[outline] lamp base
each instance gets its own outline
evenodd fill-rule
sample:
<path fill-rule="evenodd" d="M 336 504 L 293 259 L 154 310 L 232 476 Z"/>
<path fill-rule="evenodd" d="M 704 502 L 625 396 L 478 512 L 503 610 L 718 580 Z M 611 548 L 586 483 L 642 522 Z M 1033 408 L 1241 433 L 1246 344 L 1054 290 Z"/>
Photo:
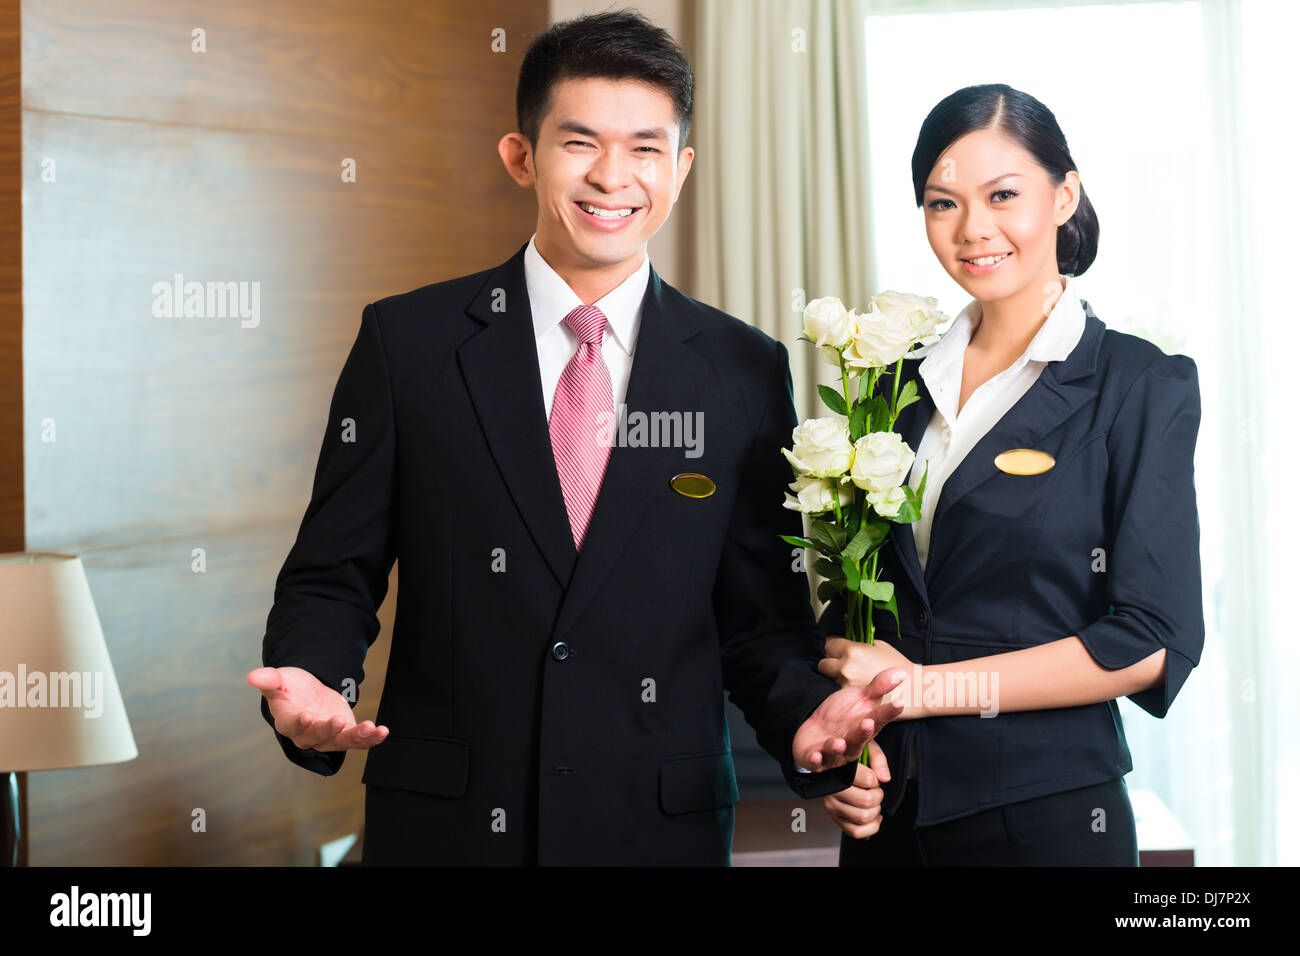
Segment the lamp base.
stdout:
<path fill-rule="evenodd" d="M 3 821 L 3 855 L 0 859 L 0 867 L 18 867 L 19 851 L 21 840 L 21 811 L 17 772 L 5 772 L 2 790 L 0 794 L 0 817 Z"/>

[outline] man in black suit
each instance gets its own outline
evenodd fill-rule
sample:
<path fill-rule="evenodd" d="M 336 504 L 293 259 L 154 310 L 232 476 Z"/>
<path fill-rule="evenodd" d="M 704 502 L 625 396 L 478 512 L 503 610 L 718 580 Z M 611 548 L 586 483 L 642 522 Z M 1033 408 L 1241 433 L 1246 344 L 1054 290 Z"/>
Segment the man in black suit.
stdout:
<path fill-rule="evenodd" d="M 786 348 L 749 324 L 689 298 L 663 282 L 647 262 L 646 243 L 665 221 L 690 167 L 691 69 L 671 37 L 634 14 L 613 12 L 556 25 L 533 44 L 520 68 L 518 132 L 502 137 L 499 154 L 513 178 L 538 196 L 537 233 L 504 265 L 369 304 L 335 391 L 309 506 L 277 582 L 260 667 L 248 676 L 288 758 L 316 773 L 334 774 L 348 749 L 366 749 L 366 864 L 728 864 L 737 794 L 722 697 L 727 690 L 798 795 L 812 798 L 848 788 L 867 740 L 902 708 L 882 699 L 906 674 L 897 668 L 865 688 L 843 688 L 817 671 L 824 641 L 809 604 L 806 578 L 778 534 L 802 532 L 799 516 L 781 505 L 791 474 L 779 451 L 796 425 Z M 390 662 L 375 725 L 351 713 L 392 564 L 400 559 L 402 572 Z"/>

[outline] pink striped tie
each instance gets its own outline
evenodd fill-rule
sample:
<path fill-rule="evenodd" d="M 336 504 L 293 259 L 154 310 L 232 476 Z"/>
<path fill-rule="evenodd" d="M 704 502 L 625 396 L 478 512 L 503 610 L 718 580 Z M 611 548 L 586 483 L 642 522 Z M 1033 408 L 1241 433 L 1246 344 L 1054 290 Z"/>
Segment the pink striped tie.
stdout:
<path fill-rule="evenodd" d="M 564 369 L 556 388 L 549 425 L 556 466 L 577 550 L 581 550 L 610 455 L 614 416 L 611 382 L 608 369 L 601 354 L 601 345 L 607 321 L 602 311 L 594 306 L 579 306 L 563 319 L 579 337 L 579 348 Z"/>

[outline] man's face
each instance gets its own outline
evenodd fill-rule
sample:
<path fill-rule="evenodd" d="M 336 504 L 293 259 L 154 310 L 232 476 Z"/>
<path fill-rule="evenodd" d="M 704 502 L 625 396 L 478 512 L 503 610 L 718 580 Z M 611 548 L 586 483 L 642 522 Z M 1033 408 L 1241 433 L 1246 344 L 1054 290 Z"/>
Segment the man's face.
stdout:
<path fill-rule="evenodd" d="M 512 175 L 523 185 L 535 186 L 539 209 L 537 229 L 539 251 L 581 268 L 611 267 L 643 253 L 650 238 L 666 220 L 691 164 L 693 149 L 677 151 L 680 132 L 671 98 L 663 91 L 634 81 L 587 78 L 562 80 L 552 87 L 552 103 L 541 124 L 535 149 L 526 149 Z M 526 148 L 528 140 L 517 137 Z"/>

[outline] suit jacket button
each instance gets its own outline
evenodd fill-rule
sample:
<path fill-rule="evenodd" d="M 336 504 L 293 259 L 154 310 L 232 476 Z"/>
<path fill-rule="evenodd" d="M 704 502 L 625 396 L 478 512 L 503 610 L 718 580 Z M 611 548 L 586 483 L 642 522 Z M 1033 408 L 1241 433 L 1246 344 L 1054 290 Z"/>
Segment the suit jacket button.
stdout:
<path fill-rule="evenodd" d="M 923 607 L 917 614 L 917 620 L 918 626 L 923 627 L 927 624 L 927 616 Z"/>
<path fill-rule="evenodd" d="M 569 656 L 570 652 L 569 646 L 565 642 L 561 641 L 555 644 L 551 651 L 553 658 L 558 661 L 563 661 Z"/>

